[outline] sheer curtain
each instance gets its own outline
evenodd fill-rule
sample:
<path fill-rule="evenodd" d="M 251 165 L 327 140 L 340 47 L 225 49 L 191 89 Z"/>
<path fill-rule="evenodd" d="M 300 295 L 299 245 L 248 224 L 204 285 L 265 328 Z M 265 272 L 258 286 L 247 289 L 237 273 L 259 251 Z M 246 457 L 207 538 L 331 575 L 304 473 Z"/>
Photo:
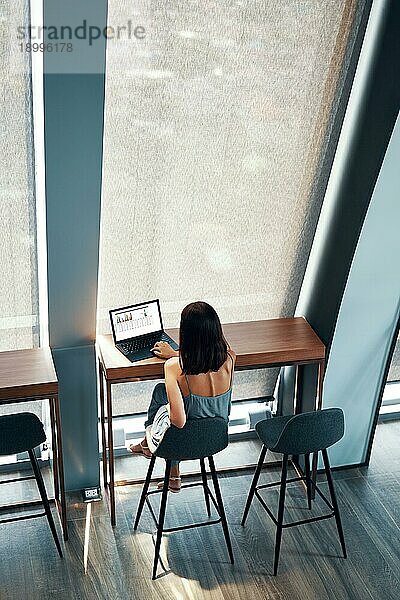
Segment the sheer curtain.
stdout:
<path fill-rule="evenodd" d="M 109 332 L 107 310 L 159 296 L 166 326 L 178 326 L 180 310 L 191 301 L 203 298 L 215 307 L 223 322 L 255 320 L 293 315 L 321 203 L 315 187 L 346 70 L 349 42 L 358 25 L 357 20 L 362 3 L 354 0 L 227 1 L 138 1 L 133 8 L 123 0 L 113 0 L 109 5 L 109 26 L 124 24 L 130 19 L 146 29 L 145 39 L 118 40 L 108 44 L 107 61 L 98 328 L 100 332 Z M 273 392 L 276 372 L 255 371 L 236 375 L 235 399 L 264 396 Z M 120 387 L 119 412 L 136 412 L 147 407 L 150 385 Z"/>
<path fill-rule="evenodd" d="M 37 258 L 33 124 L 32 111 L 31 61 L 29 53 L 21 50 L 18 27 L 26 28 L 30 21 L 29 2 L 25 0 L 3 0 L 0 5 L 0 75 L 1 79 L 0 96 L 0 279 L 0 351 L 38 347 L 39 343 L 39 316 Z M 42 411 L 45 403 L 37 402 L 0 406 L 0 414 L 30 410 L 46 421 L 46 411 Z"/>
<path fill-rule="evenodd" d="M 0 310 L 0 351 L 34 347 L 39 345 L 39 332 L 36 233 L 34 161 L 32 118 L 32 92 L 29 53 L 21 50 L 17 27 L 27 27 L 29 21 L 29 2 L 22 0 L 2 0 L 0 8 L 1 23 L 0 52 L 0 118 L 1 126 L 0 149 Z"/>

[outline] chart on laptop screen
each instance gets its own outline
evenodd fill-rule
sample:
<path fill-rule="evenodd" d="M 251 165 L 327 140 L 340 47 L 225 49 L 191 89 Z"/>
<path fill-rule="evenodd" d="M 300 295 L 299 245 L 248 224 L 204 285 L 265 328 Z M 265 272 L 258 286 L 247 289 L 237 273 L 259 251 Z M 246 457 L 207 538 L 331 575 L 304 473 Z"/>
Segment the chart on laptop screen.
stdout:
<path fill-rule="evenodd" d="M 112 315 L 116 341 L 120 341 L 126 339 L 162 330 L 161 323 L 157 303 L 155 302 L 117 311 Z"/>

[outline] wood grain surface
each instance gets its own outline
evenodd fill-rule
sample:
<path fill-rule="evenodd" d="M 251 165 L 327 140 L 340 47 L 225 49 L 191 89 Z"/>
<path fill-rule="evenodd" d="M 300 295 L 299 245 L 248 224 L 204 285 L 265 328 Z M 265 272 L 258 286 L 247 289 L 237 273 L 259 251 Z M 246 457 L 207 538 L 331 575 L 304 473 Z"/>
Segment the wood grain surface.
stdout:
<path fill-rule="evenodd" d="M 51 396 L 58 393 L 58 383 L 50 348 L 37 348 L 3 352 L 0 353 L 0 401 L 15 400 L 23 398 L 42 396 L 42 397 Z"/>
<path fill-rule="evenodd" d="M 236 370 L 316 362 L 325 359 L 325 346 L 304 317 L 286 318 L 224 324 L 223 329 L 228 342 L 237 355 Z M 112 380 L 137 380 L 157 378 L 163 376 L 163 361 L 155 357 L 132 363 L 116 349 L 111 335 L 102 335 L 97 337 L 97 351 L 107 379 Z M 166 331 L 175 341 L 179 342 L 179 329 L 171 329 Z"/>

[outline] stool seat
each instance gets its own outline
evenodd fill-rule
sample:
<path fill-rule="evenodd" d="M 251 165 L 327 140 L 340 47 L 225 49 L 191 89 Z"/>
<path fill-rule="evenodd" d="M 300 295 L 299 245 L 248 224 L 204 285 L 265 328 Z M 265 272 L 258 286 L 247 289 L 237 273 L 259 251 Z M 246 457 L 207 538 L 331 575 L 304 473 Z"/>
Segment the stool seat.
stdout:
<path fill-rule="evenodd" d="M 0 416 L 0 429 L 1 433 L 0 440 L 0 455 L 8 455 L 20 453 L 36 447 L 47 440 L 42 423 L 36 415 L 28 412 L 22 412 L 22 413 Z"/>

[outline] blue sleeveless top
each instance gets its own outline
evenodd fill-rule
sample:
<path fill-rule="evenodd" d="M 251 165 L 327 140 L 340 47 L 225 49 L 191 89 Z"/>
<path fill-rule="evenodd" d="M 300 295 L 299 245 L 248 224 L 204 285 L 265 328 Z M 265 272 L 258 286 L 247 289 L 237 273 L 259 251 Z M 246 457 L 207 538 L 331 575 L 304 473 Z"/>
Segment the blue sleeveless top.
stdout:
<path fill-rule="evenodd" d="M 231 371 L 230 384 L 229 389 L 225 392 L 216 396 L 205 396 L 194 394 L 191 391 L 187 375 L 185 373 L 185 376 L 189 392 L 189 395 L 183 398 L 187 418 L 192 419 L 208 417 L 222 417 L 228 422 L 231 406 L 232 385 L 233 373 L 233 357 L 229 354 L 232 362 Z"/>

